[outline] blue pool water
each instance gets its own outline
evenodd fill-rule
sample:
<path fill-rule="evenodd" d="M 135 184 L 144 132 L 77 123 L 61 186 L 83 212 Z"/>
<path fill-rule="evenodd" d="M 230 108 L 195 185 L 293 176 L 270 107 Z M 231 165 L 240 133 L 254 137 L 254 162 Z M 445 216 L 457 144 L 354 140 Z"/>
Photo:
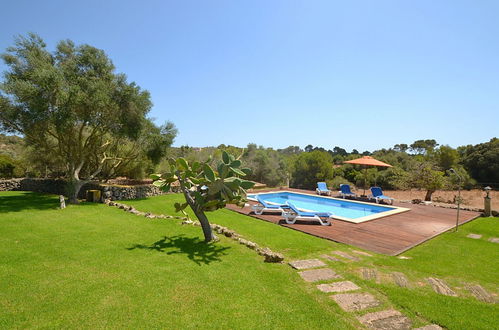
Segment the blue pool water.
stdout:
<path fill-rule="evenodd" d="M 274 193 L 262 193 L 258 194 L 264 201 L 277 204 L 286 204 L 286 202 L 290 202 L 300 209 L 321 212 L 330 212 L 337 216 L 345 218 L 354 219 L 379 214 L 383 212 L 395 210 L 395 208 L 386 206 L 382 206 L 374 204 L 366 204 L 347 200 L 333 199 L 325 197 L 288 192 L 278 192 Z M 256 199 L 256 194 L 246 196 L 250 199 Z"/>

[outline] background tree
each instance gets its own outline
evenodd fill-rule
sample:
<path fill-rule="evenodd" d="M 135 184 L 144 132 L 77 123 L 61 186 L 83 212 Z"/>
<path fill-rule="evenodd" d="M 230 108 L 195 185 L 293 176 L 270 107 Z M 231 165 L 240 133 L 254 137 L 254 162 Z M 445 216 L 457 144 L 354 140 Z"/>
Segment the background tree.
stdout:
<path fill-rule="evenodd" d="M 459 154 L 456 149 L 454 149 L 451 147 L 447 145 L 442 145 L 435 151 L 434 156 L 436 162 L 441 169 L 445 171 L 457 165 L 459 161 Z"/>
<path fill-rule="evenodd" d="M 331 155 L 329 153 L 316 150 L 316 151 L 302 153 L 296 158 L 292 172 L 292 186 L 298 188 L 311 189 L 315 189 L 317 181 L 323 181 L 332 180 L 334 176 L 333 173 L 333 164 Z"/>
<path fill-rule="evenodd" d="M 256 147 L 254 144 L 249 144 L 248 147 L 241 158 L 244 166 L 252 169 L 252 173 L 246 177 L 247 179 L 263 183 L 271 187 L 286 184 L 288 171 L 286 162 L 284 160 L 284 156 L 271 148 Z"/>
<path fill-rule="evenodd" d="M 407 176 L 408 182 L 408 186 L 422 189 L 426 189 L 425 201 L 431 201 L 432 195 L 435 191 L 444 187 L 446 183 L 446 179 L 444 172 L 438 170 L 435 165 L 430 162 L 421 162 L 416 165 L 412 170 L 408 172 L 409 175 Z"/>
<path fill-rule="evenodd" d="M 410 146 L 410 150 L 418 154 L 427 154 L 432 152 L 438 145 L 438 143 L 433 139 L 427 139 L 425 140 L 418 140 L 411 144 Z"/>
<path fill-rule="evenodd" d="M 246 190 L 253 187 L 254 183 L 240 178 L 252 172 L 246 168 L 240 169 L 241 161 L 223 150 L 222 155 L 222 162 L 219 163 L 215 171 L 209 164 L 210 160 L 203 162 L 194 162 L 190 165 L 184 158 L 172 159 L 169 160 L 170 170 L 163 174 L 157 174 L 150 176 L 155 180 L 154 184 L 159 187 L 165 192 L 169 191 L 173 182 L 178 182 L 185 198 L 186 202 L 182 204 L 176 203 L 175 207 L 178 212 L 185 212 L 185 208 L 190 207 L 201 224 L 206 243 L 217 238 L 212 231 L 210 224 L 205 212 L 212 211 L 223 208 L 228 204 L 234 204 L 243 207 L 246 201 Z"/>
<path fill-rule="evenodd" d="M 462 163 L 474 179 L 485 185 L 490 185 L 495 187 L 499 187 L 499 138 L 493 138 L 488 142 L 475 145 L 470 145 L 458 148 L 461 158 Z"/>
<path fill-rule="evenodd" d="M 59 42 L 54 53 L 47 51 L 46 45 L 41 38 L 34 34 L 17 38 L 13 47 L 9 47 L 2 57 L 8 69 L 4 75 L 4 80 L 0 87 L 0 122 L 4 130 L 24 135 L 27 144 L 36 147 L 38 152 L 53 156 L 65 170 L 65 176 L 69 179 L 68 192 L 71 203 L 77 203 L 78 192 L 84 183 L 96 177 L 108 162 L 118 163 L 123 161 L 123 156 L 115 152 L 124 139 L 134 141 L 138 139 L 146 125 L 147 120 L 146 116 L 151 107 L 150 95 L 134 83 L 127 83 L 125 75 L 115 73 L 115 67 L 103 51 L 88 45 L 77 46 L 69 40 Z"/>

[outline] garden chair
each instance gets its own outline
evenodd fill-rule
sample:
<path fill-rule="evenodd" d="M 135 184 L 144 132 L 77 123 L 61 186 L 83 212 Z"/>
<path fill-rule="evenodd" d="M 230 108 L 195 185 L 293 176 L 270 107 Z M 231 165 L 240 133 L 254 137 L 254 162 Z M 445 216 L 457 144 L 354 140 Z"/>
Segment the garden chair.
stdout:
<path fill-rule="evenodd" d="M 331 195 L 331 191 L 327 188 L 327 186 L 325 182 L 317 182 L 317 186 L 316 190 L 317 194 L 322 195 Z"/>
<path fill-rule="evenodd" d="M 330 226 L 333 218 L 333 214 L 329 212 L 305 212 L 301 211 L 293 204 L 288 202 L 286 207 L 282 207 L 283 211 L 282 214 L 287 224 L 294 224 L 298 220 L 314 220 L 319 221 L 321 225 L 326 226 Z"/>

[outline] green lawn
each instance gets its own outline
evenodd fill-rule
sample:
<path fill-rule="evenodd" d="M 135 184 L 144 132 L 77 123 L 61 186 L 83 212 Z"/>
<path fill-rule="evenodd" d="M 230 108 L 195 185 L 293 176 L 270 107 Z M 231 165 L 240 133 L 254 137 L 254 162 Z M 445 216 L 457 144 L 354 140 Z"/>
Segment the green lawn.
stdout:
<path fill-rule="evenodd" d="M 373 257 L 363 257 L 361 262 L 330 264 L 337 270 L 343 273 L 348 278 L 382 296 L 386 296 L 393 306 L 409 315 L 416 323 L 422 318 L 427 321 L 433 322 L 452 329 L 490 329 L 492 324 L 499 324 L 499 307 L 475 300 L 465 288 L 466 284 L 479 284 L 492 293 L 499 292 L 497 277 L 499 266 L 499 246 L 486 240 L 491 237 L 499 237 L 499 218 L 480 218 L 460 227 L 457 233 L 450 231 L 403 254 L 411 259 L 405 260 L 373 253 Z M 220 210 L 208 215 L 213 222 L 230 228 L 262 245 L 283 253 L 290 259 L 317 257 L 334 249 L 348 251 L 355 248 L 321 239 L 279 226 L 235 213 L 229 210 Z M 126 202 L 141 210 L 156 213 L 175 214 L 171 202 L 183 200 L 181 195 L 168 195 Z M 391 272 L 403 272 L 413 284 L 412 289 L 400 288 L 387 279 L 377 283 L 362 280 L 359 276 L 360 267 L 376 268 L 384 279 L 388 278 Z M 439 295 L 433 292 L 425 279 L 430 276 L 437 277 L 445 280 L 461 296 L 457 298 Z M 483 239 L 475 240 L 465 237 L 470 233 L 483 234 Z"/>
<path fill-rule="evenodd" d="M 181 226 L 178 221 L 151 221 L 102 204 L 84 204 L 57 210 L 58 198 L 54 196 L 20 192 L 2 192 L 0 199 L 0 328 L 235 328 L 353 328 L 354 319 L 343 312 L 326 297 L 310 290 L 286 264 L 263 264 L 262 258 L 253 251 L 224 237 L 218 244 L 205 245 L 201 240 L 201 231 L 198 227 Z"/>
<path fill-rule="evenodd" d="M 192 328 L 197 327 L 220 328 L 353 328 L 358 326 L 353 314 L 344 313 L 324 294 L 315 289 L 315 285 L 305 283 L 287 264 L 266 264 L 255 252 L 224 237 L 216 244 L 204 245 L 200 227 L 180 225 L 180 220 L 153 220 L 129 214 L 118 209 L 100 204 L 84 204 L 59 211 L 57 196 L 21 192 L 2 192 L 0 199 L 0 328 L 66 327 L 91 328 Z M 460 227 L 458 233 L 446 233 L 404 254 L 413 259 L 405 260 L 374 254 L 357 262 L 331 263 L 331 267 L 383 301 L 381 309 L 396 308 L 410 317 L 417 327 L 433 322 L 450 329 L 489 329 L 499 322 L 497 306 L 479 302 L 464 289 L 465 283 L 478 283 L 491 292 L 497 292 L 498 245 L 487 241 L 488 237 L 499 237 L 497 218 L 482 218 Z M 226 210 L 209 213 L 212 222 L 226 226 L 261 245 L 283 253 L 287 260 L 320 256 L 333 250 L 342 250 L 351 253 L 352 247 L 328 241 Z M 140 210 L 174 215 L 173 202 L 182 200 L 180 195 L 165 195 L 142 200 L 126 201 Z M 427 276 L 436 276 L 446 280 L 461 297 L 447 297 L 435 294 L 425 282 Z M 400 288 L 385 279 L 391 271 L 404 271 L 413 285 L 410 289 Z M 384 277 L 379 283 L 362 280 L 358 272 L 360 267 L 376 267 Z M 477 241 L 465 237 L 468 232 L 483 234 L 484 238 Z"/>

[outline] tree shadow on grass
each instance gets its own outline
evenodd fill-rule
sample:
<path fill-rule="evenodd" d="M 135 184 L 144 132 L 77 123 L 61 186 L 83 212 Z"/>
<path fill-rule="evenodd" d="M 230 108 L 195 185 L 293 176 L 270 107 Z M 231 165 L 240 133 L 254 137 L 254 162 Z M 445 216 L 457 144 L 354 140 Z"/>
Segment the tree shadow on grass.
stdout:
<path fill-rule="evenodd" d="M 159 252 L 166 253 L 167 255 L 178 254 L 186 254 L 189 259 L 199 265 L 204 264 L 208 264 L 214 261 L 221 261 L 221 256 L 226 255 L 225 251 L 231 247 L 225 247 L 219 246 L 213 243 L 207 243 L 196 237 L 196 238 L 185 237 L 184 235 L 175 235 L 177 236 L 167 237 L 166 236 L 150 245 L 137 244 L 127 249 L 128 250 L 140 249 L 153 250 Z"/>
<path fill-rule="evenodd" d="M 57 209 L 59 206 L 59 200 L 57 196 L 49 194 L 45 194 L 33 192 L 16 192 L 16 195 L 8 195 L 0 194 L 0 213 L 5 212 L 18 212 L 28 210 L 40 210 Z"/>

